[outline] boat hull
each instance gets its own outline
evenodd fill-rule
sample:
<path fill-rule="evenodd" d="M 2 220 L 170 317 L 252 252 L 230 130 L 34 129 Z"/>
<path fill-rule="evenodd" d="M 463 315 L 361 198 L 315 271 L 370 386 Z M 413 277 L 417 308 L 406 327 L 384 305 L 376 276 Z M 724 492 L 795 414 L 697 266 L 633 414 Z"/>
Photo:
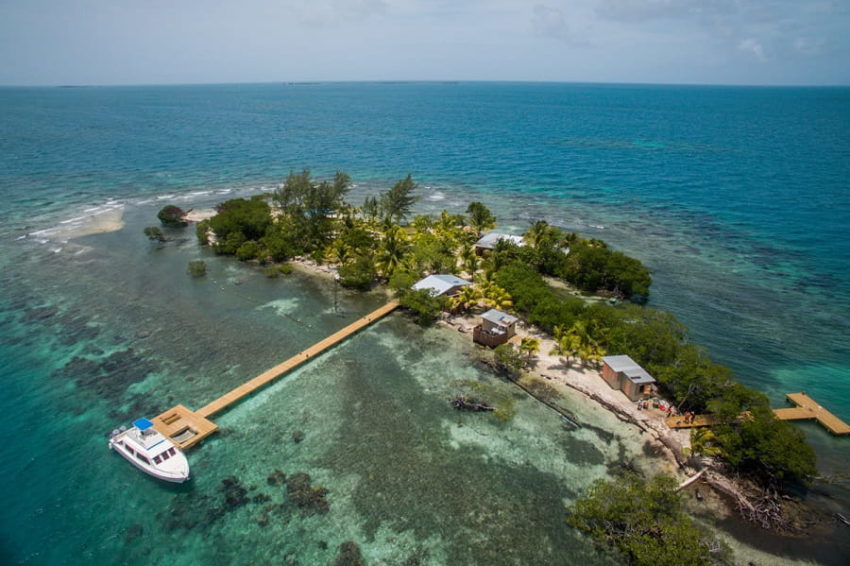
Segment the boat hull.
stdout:
<path fill-rule="evenodd" d="M 168 482 L 175 483 L 182 483 L 186 481 L 190 478 L 188 471 L 184 474 L 178 473 L 171 473 L 158 469 L 151 465 L 146 465 L 131 454 L 120 444 L 114 439 L 109 440 L 109 448 L 121 456 L 129 462 L 135 467 L 141 471 L 157 479 Z M 180 457 L 185 458 L 179 451 Z"/>

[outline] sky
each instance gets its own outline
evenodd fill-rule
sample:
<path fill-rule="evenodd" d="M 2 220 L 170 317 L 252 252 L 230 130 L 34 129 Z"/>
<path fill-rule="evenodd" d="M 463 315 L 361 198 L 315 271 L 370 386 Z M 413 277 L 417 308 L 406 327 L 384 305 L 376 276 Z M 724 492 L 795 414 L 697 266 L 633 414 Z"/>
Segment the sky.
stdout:
<path fill-rule="evenodd" d="M 467 80 L 782 85 L 850 85 L 850 0 L 505 0 L 0 0 L 0 85 L 97 85 L 317 81 Z"/>

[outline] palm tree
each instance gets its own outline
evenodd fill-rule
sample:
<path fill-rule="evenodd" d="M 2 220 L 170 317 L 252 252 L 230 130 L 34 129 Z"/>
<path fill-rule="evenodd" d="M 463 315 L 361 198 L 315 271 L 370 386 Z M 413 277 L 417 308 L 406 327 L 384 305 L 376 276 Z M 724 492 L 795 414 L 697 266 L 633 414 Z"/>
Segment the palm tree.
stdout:
<path fill-rule="evenodd" d="M 570 359 L 578 354 L 579 345 L 576 336 L 564 331 L 563 326 L 555 326 L 554 333 L 555 347 L 550 351 L 550 355 L 563 356 L 565 359 L 565 365 L 570 366 Z"/>
<path fill-rule="evenodd" d="M 592 362 L 597 365 L 606 352 L 593 337 L 590 332 L 585 321 L 580 320 L 576 320 L 572 326 L 566 331 L 560 326 L 555 328 L 555 335 L 556 347 L 549 353 L 552 355 L 561 355 L 566 357 L 568 365 L 570 357 L 575 357 L 580 359 L 584 362 Z"/>
<path fill-rule="evenodd" d="M 524 235 L 524 241 L 534 249 L 538 250 L 546 244 L 552 242 L 553 234 L 553 228 L 544 220 L 536 220 L 529 228 Z"/>
<path fill-rule="evenodd" d="M 530 337 L 523 337 L 519 346 L 519 351 L 526 355 L 526 364 L 530 364 L 532 357 L 539 351 L 540 347 L 540 340 L 536 338 Z"/>
<path fill-rule="evenodd" d="M 468 285 L 461 288 L 458 294 L 449 299 L 449 305 L 452 311 L 461 312 L 467 312 L 477 307 L 482 296 L 477 286 L 472 285 Z"/>
<path fill-rule="evenodd" d="M 479 286 L 483 298 L 483 302 L 486 307 L 493 308 L 508 308 L 513 306 L 512 297 L 506 290 L 499 286 L 495 282 L 487 281 Z"/>
<path fill-rule="evenodd" d="M 479 237 L 483 231 L 495 227 L 496 220 L 488 208 L 483 203 L 475 201 L 469 204 L 466 211 L 469 216 L 470 225 L 475 228 L 476 233 Z"/>
<path fill-rule="evenodd" d="M 479 258 L 474 249 L 470 244 L 466 244 L 461 247 L 459 254 L 463 268 L 470 276 L 474 276 L 478 268 Z"/>
<path fill-rule="evenodd" d="M 331 262 L 343 265 L 352 257 L 352 248 L 345 243 L 342 239 L 337 239 L 328 247 L 326 255 L 327 259 Z"/>
<path fill-rule="evenodd" d="M 576 320 L 572 327 L 567 331 L 567 335 L 573 337 L 572 342 L 577 345 L 576 353 L 583 362 L 593 362 L 596 366 L 605 354 L 605 351 L 592 335 L 585 321 L 581 320 Z"/>
<path fill-rule="evenodd" d="M 380 248 L 377 253 L 376 264 L 384 277 L 388 278 L 405 263 L 406 256 L 410 247 L 409 241 L 406 233 L 404 229 L 398 226 L 393 226 L 384 233 Z"/>

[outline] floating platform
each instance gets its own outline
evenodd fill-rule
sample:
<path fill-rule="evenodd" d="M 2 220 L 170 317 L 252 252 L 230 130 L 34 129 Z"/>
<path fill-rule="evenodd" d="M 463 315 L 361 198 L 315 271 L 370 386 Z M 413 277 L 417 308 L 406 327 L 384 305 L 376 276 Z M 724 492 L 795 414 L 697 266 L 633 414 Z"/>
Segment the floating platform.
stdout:
<path fill-rule="evenodd" d="M 830 432 L 836 435 L 843 435 L 850 434 L 850 426 L 824 408 L 805 393 L 790 393 L 786 395 L 787 400 L 798 406 L 791 408 L 773 409 L 774 414 L 781 420 L 816 420 Z M 714 425 L 720 422 L 712 415 L 695 415 L 690 422 L 686 422 L 684 416 L 668 417 L 665 421 L 670 428 L 694 428 Z"/>
<path fill-rule="evenodd" d="M 399 305 L 398 301 L 392 301 L 352 323 L 328 337 L 230 391 L 195 412 L 182 405 L 175 406 L 152 419 L 155 429 L 170 439 L 182 450 L 192 447 L 205 438 L 218 430 L 217 426 L 208 418 L 256 391 L 286 373 L 317 356 L 360 330 L 394 311 Z"/>

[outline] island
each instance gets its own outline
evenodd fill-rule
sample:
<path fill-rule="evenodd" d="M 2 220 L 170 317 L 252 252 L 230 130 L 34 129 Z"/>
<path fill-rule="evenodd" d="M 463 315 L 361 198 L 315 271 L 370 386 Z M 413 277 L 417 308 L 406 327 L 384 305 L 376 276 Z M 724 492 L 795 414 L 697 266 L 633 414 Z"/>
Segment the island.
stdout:
<path fill-rule="evenodd" d="M 705 350 L 689 341 L 687 330 L 672 314 L 649 306 L 651 273 L 640 261 L 610 248 L 603 240 L 583 238 L 539 219 L 521 234 L 495 232 L 496 220 L 483 202 L 470 202 L 464 214 L 412 215 L 417 187 L 410 175 L 356 207 L 345 200 L 352 179 L 341 171 L 331 180 L 315 180 L 308 170 L 292 173 L 273 193 L 224 201 L 195 224 L 198 241 L 218 253 L 260 265 L 270 277 L 288 273 L 292 263 L 334 276 L 344 288 L 366 291 L 382 285 L 420 325 L 448 324 L 482 344 L 481 357 L 495 371 L 543 403 L 560 410 L 546 400 L 562 388 L 574 389 L 637 427 L 671 461 L 671 474 L 642 479 L 634 470 L 624 470 L 618 482 L 598 483 L 565 514 L 571 524 L 623 553 L 632 564 L 659 564 L 658 556 L 673 556 L 677 563 L 709 564 L 726 551 L 681 510 L 678 491 L 702 482 L 723 495 L 742 516 L 759 527 L 785 533 L 799 533 L 801 528 L 794 516 L 801 499 L 792 496 L 816 476 L 815 454 L 800 431 L 777 416 L 764 395 L 737 382 L 729 369 L 713 362 Z M 483 413 L 481 418 L 511 418 L 510 407 L 460 391 L 452 402 L 455 408 Z M 170 215 L 172 226 L 184 220 Z"/>

